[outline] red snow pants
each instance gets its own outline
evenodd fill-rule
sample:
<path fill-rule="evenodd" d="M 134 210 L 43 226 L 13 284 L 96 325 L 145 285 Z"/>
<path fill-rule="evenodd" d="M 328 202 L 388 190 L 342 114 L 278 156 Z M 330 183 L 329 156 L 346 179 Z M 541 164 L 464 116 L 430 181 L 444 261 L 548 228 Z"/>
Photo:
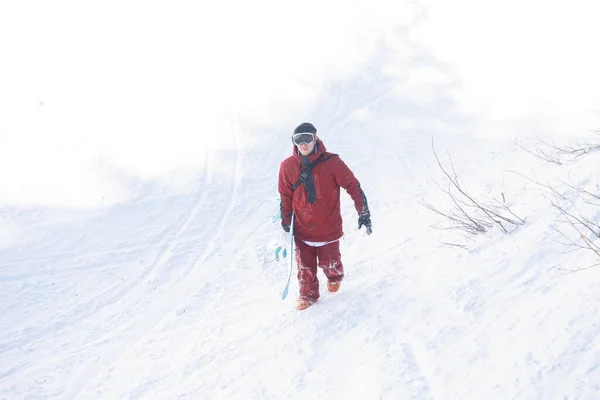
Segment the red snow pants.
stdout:
<path fill-rule="evenodd" d="M 295 256 L 298 269 L 297 275 L 299 280 L 300 298 L 304 298 L 315 302 L 319 297 L 319 282 L 317 276 L 317 266 L 322 268 L 325 275 L 330 282 L 339 282 L 343 280 L 344 275 L 339 248 L 339 240 L 320 247 L 315 247 L 308 245 L 302 241 L 295 238 Z"/>

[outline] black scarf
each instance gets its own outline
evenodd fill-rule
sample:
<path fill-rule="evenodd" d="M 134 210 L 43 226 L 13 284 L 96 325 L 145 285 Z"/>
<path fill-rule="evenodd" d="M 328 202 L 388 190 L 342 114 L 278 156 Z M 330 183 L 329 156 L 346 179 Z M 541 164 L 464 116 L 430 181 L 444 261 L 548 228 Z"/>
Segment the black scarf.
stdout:
<path fill-rule="evenodd" d="M 312 204 L 316 203 L 316 194 L 314 186 L 313 178 L 312 173 L 312 168 L 309 168 L 308 176 L 304 182 L 304 184 L 307 194 L 309 203 Z M 302 157 L 302 165 L 304 171 L 307 166 L 311 163 L 310 156 L 311 155 L 307 155 Z"/>

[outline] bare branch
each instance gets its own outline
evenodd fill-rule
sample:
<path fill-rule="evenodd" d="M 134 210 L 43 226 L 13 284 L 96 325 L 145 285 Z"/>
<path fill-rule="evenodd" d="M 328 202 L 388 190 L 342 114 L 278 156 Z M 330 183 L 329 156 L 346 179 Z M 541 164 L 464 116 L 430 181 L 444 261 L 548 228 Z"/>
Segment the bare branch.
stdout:
<path fill-rule="evenodd" d="M 507 172 L 516 174 L 517 175 L 537 185 L 547 189 L 548 190 L 542 190 L 542 193 L 543 192 L 550 195 L 556 196 L 564 200 L 568 199 L 564 196 L 564 195 L 560 193 L 552 186 L 548 184 L 544 184 L 525 175 L 519 172 L 512 170 L 506 170 Z"/>
<path fill-rule="evenodd" d="M 464 245 L 460 244 L 444 242 L 437 242 L 443 247 L 457 247 L 468 251 L 468 247 Z"/>
<path fill-rule="evenodd" d="M 521 145 L 515 138 L 514 144 L 518 147 L 530 154 L 547 162 L 550 162 L 559 165 L 563 165 L 563 159 L 568 162 L 572 162 L 585 155 L 595 152 L 600 151 L 600 138 L 596 140 L 588 140 L 568 146 L 557 146 L 546 142 L 538 138 L 536 139 L 535 150 L 530 150 Z M 600 131 L 594 131 L 595 135 L 600 135 Z"/>
<path fill-rule="evenodd" d="M 560 158 L 550 153 L 543 148 L 544 144 L 546 146 L 553 147 L 545 143 L 538 138 L 538 144 L 534 151 L 532 151 L 519 144 L 516 138 L 513 142 L 516 146 L 528 153 L 547 162 L 553 163 L 558 165 L 562 165 Z"/>
<path fill-rule="evenodd" d="M 560 206 L 555 203 L 552 203 L 552 206 L 558 210 L 565 218 L 568 223 L 581 235 L 584 235 L 576 225 L 580 225 L 592 233 L 595 237 L 600 237 L 600 234 L 593 229 L 590 222 L 586 219 L 580 216 L 576 216 L 570 213 Z M 594 224 L 593 226 L 598 226 Z"/>
<path fill-rule="evenodd" d="M 590 269 L 600 265 L 600 264 L 595 264 L 584 268 L 576 269 L 568 269 L 556 267 L 553 268 L 560 271 L 565 271 L 567 272 L 574 273 Z"/>
<path fill-rule="evenodd" d="M 584 195 L 592 198 L 598 200 L 600 200 L 600 195 L 595 194 L 588 191 L 578 186 L 575 186 L 572 182 L 570 183 L 565 182 L 561 180 L 560 182 L 570 188 Z"/>
<path fill-rule="evenodd" d="M 580 236 L 592 251 L 599 257 L 600 257 L 600 247 L 599 247 L 591 242 L 591 241 L 582 234 Z"/>
<path fill-rule="evenodd" d="M 461 230 L 469 236 L 484 234 L 495 226 L 505 234 L 509 234 L 515 229 L 525 223 L 525 219 L 518 217 L 507 205 L 496 200 L 492 200 L 499 205 L 483 203 L 468 193 L 461 185 L 452 159 L 448 153 L 449 170 L 445 168 L 438 155 L 432 138 L 432 149 L 437 163 L 447 181 L 448 188 L 444 187 L 434 180 L 439 189 L 449 197 L 453 206 L 448 210 L 443 211 L 423 200 L 422 205 L 437 214 L 446 218 L 450 224 L 445 230 Z M 507 201 L 504 193 L 502 193 L 503 201 Z M 433 226 L 433 228 L 440 229 L 439 227 Z"/>

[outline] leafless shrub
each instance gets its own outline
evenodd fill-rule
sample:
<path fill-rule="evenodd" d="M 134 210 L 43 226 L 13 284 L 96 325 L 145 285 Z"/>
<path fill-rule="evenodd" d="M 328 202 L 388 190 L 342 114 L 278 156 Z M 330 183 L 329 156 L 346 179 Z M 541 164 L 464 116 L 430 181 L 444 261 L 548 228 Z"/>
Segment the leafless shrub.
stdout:
<path fill-rule="evenodd" d="M 556 268 L 563 271 L 574 272 L 585 270 L 600 265 L 600 225 L 597 214 L 595 218 L 588 216 L 600 207 L 600 195 L 592 192 L 570 182 L 558 180 L 553 183 L 542 183 L 537 180 L 515 172 L 531 182 L 541 187 L 543 192 L 549 195 L 551 206 L 558 211 L 559 218 L 551 228 L 563 238 L 556 242 L 565 247 L 567 251 L 584 250 L 592 251 L 598 258 L 599 263 L 583 268 Z M 564 225 L 575 231 L 575 235 L 565 233 Z"/>
<path fill-rule="evenodd" d="M 450 156 L 449 156 L 450 172 L 444 167 L 436 151 L 432 139 L 432 149 L 438 165 L 447 179 L 447 188 L 435 181 L 436 185 L 449 197 L 452 205 L 449 209 L 443 210 L 423 200 L 422 204 L 431 211 L 445 218 L 449 222 L 447 226 L 434 225 L 432 228 L 443 230 L 459 230 L 466 234 L 466 239 L 477 235 L 484 234 L 494 227 L 498 227 L 505 235 L 510 233 L 525 223 L 525 219 L 519 217 L 505 204 L 506 200 L 503 192 L 501 201 L 492 199 L 485 203 L 475 198 L 467 190 L 462 187 Z M 465 245 L 443 242 L 442 245 L 466 249 Z"/>
<path fill-rule="evenodd" d="M 521 149 L 534 156 L 547 162 L 562 165 L 566 162 L 572 162 L 576 160 L 580 157 L 600 150 L 600 130 L 593 131 L 593 137 L 577 142 L 572 145 L 562 146 L 558 146 L 537 138 L 533 149 L 530 149 L 524 146 L 515 139 L 514 144 Z"/>
<path fill-rule="evenodd" d="M 560 158 L 557 154 L 557 148 L 553 145 L 547 143 L 538 138 L 537 137 L 535 146 L 531 150 L 520 143 L 515 139 L 513 143 L 518 147 L 528 153 L 534 156 L 547 162 L 552 163 L 559 165 L 562 165 Z"/>
<path fill-rule="evenodd" d="M 582 206 L 595 208 L 600 206 L 596 201 L 600 200 L 600 196 L 578 187 L 571 184 L 567 184 L 574 192 L 581 205 L 577 205 L 575 201 L 570 197 L 565 201 L 561 201 L 557 198 L 550 203 L 558 211 L 561 218 L 558 223 L 566 224 L 572 228 L 576 233 L 576 237 L 572 239 L 572 235 L 568 235 L 560 228 L 553 226 L 553 229 L 567 241 L 558 243 L 576 250 L 587 250 L 593 252 L 600 262 L 600 225 L 596 218 L 589 217 L 590 212 L 582 211 Z M 574 271 L 591 268 L 600 264 L 599 262 L 589 267 L 580 269 L 570 270 Z"/>
<path fill-rule="evenodd" d="M 557 188 L 549 183 L 545 184 L 540 182 L 536 177 L 535 179 L 535 173 L 533 173 L 534 179 L 522 173 L 512 170 L 507 170 L 507 172 L 515 174 L 540 187 L 536 189 L 547 195 L 565 200 L 567 199 Z"/>

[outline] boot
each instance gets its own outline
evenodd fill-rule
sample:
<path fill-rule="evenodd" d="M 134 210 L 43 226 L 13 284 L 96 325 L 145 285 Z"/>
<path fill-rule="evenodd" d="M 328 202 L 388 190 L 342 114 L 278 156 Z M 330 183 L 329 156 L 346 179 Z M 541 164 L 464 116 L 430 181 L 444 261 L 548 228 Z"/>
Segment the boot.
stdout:
<path fill-rule="evenodd" d="M 334 282 L 328 281 L 327 284 L 328 291 L 334 293 L 332 292 L 336 292 L 339 290 L 341 282 L 340 281 Z"/>
<path fill-rule="evenodd" d="M 314 301 L 309 300 L 304 298 L 299 298 L 297 304 L 297 310 L 304 310 L 314 304 Z"/>

